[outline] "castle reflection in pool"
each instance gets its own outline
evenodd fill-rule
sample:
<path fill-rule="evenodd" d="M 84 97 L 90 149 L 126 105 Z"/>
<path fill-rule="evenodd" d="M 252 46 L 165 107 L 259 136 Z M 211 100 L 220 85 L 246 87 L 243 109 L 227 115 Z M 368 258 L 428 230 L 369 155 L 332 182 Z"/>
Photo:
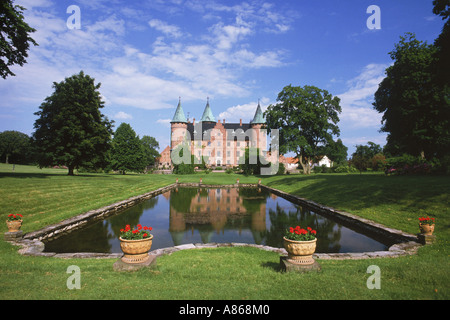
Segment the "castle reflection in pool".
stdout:
<path fill-rule="evenodd" d="M 127 224 L 134 225 L 140 224 L 152 227 L 153 241 L 152 250 L 184 244 L 195 243 L 229 243 L 233 242 L 259 244 L 283 248 L 282 238 L 287 227 L 299 225 L 305 227 L 309 226 L 317 230 L 318 239 L 316 253 L 364 252 L 386 250 L 388 246 L 367 236 L 352 230 L 283 198 L 277 196 L 262 188 L 176 188 L 134 206 L 119 214 L 46 243 L 44 251 L 62 253 L 79 252 L 121 253 L 119 241 L 120 230 Z"/>

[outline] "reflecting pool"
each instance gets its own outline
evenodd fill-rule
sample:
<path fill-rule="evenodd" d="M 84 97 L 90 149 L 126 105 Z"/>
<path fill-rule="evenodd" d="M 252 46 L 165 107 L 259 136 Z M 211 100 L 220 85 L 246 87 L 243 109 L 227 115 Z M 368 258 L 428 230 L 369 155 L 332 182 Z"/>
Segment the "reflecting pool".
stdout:
<path fill-rule="evenodd" d="M 262 188 L 181 188 L 176 188 L 150 199 L 109 218 L 45 243 L 45 251 L 61 253 L 84 252 L 121 253 L 119 240 L 120 230 L 127 224 L 134 226 L 138 224 L 152 227 L 153 241 L 152 250 L 184 244 L 195 243 L 228 243 L 233 242 L 259 244 L 283 248 L 282 238 L 287 227 L 299 225 L 305 228 L 309 226 L 317 231 L 317 253 L 343 253 L 377 251 L 387 250 L 389 244 L 372 238 L 299 205 L 293 203 Z"/>

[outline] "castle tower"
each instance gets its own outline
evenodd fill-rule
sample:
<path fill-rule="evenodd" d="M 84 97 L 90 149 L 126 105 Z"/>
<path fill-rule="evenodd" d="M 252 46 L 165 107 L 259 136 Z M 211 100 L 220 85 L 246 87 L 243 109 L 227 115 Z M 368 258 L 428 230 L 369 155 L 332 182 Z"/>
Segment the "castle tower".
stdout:
<path fill-rule="evenodd" d="M 186 135 L 187 127 L 187 121 L 183 110 L 181 104 L 181 99 L 180 97 L 178 105 L 173 118 L 171 122 L 171 148 L 170 146 L 171 151 L 179 144 L 183 141 Z"/>
<path fill-rule="evenodd" d="M 266 151 L 267 149 L 267 134 L 266 130 L 260 130 L 266 128 L 266 122 L 264 118 L 263 113 L 261 109 L 259 101 L 258 100 L 258 105 L 253 119 L 250 123 L 251 128 L 253 129 L 252 134 L 252 147 L 259 148 L 261 152 L 262 151 Z"/>

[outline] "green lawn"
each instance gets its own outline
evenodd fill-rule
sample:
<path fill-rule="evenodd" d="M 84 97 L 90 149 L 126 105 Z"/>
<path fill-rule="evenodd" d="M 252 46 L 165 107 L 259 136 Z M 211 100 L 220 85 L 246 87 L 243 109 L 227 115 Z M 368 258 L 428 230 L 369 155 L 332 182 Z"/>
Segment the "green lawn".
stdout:
<path fill-rule="evenodd" d="M 21 256 L 15 246 L 0 240 L 0 299 L 7 299 L 254 299 L 275 300 L 311 299 L 449 299 L 449 227 L 450 177 L 429 176 L 387 177 L 381 174 L 320 174 L 308 176 L 294 175 L 261 177 L 263 184 L 380 222 L 385 225 L 412 233 L 418 233 L 417 217 L 428 214 L 437 218 L 437 243 L 420 249 L 416 256 L 350 261 L 320 260 L 322 271 L 305 274 L 280 273 L 279 267 L 279 255 L 254 248 L 227 248 L 186 250 L 159 257 L 157 270 L 144 270 L 128 273 L 113 272 L 114 259 L 62 259 L 43 257 Z M 11 165 L 0 164 L 0 216 L 4 220 L 9 212 L 22 213 L 26 219 L 22 228 L 26 233 L 80 213 L 159 188 L 175 181 L 175 175 L 125 175 L 87 174 L 69 177 L 66 170 L 50 169 L 41 170 L 31 166 L 16 166 L 13 173 Z M 259 177 L 247 177 L 231 174 L 211 173 L 182 176 L 178 176 L 180 182 L 197 182 L 201 177 L 204 183 L 219 184 L 230 184 L 236 181 L 256 183 Z M 368 290 L 366 283 L 369 276 L 366 269 L 371 265 L 378 265 L 381 271 L 381 289 Z M 69 276 L 66 272 L 70 265 L 77 265 L 81 271 L 81 289 L 68 290 L 66 283 Z M 6 224 L 2 224 L 1 231 L 6 233 Z"/>

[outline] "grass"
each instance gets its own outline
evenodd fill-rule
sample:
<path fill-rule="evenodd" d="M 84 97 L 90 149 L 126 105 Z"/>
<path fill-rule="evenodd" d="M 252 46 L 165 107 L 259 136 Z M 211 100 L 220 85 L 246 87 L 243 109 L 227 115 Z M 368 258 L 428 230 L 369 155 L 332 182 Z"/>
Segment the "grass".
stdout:
<path fill-rule="evenodd" d="M 157 270 L 144 270 L 128 273 L 114 272 L 112 266 L 116 259 L 61 259 L 19 255 L 16 247 L 0 240 L 0 299 L 151 299 L 287 300 L 296 299 L 449 299 L 449 284 L 448 259 L 450 183 L 448 177 L 429 176 L 389 177 L 379 174 L 347 175 L 319 174 L 307 177 L 298 175 L 261 177 L 263 184 L 282 190 L 371 219 L 391 227 L 414 233 L 418 232 L 417 217 L 424 214 L 437 217 L 436 233 L 438 238 L 437 243 L 422 248 L 413 256 L 352 261 L 321 260 L 322 271 L 305 274 L 280 273 L 278 254 L 253 248 L 226 248 L 185 250 L 157 258 Z M 27 166 L 16 166 L 14 173 L 11 166 L 0 164 L 0 216 L 3 220 L 9 212 L 22 213 L 26 219 L 22 230 L 29 232 L 71 216 L 173 183 L 176 178 L 172 175 L 127 175 L 85 174 L 73 177 L 66 176 L 66 170 L 48 169 L 42 170 Z M 230 184 L 236 181 L 256 183 L 259 177 L 247 177 L 231 174 L 211 173 L 185 176 L 178 176 L 180 182 L 197 182 L 201 176 L 204 183 L 219 184 Z M 371 265 L 378 265 L 381 271 L 381 290 L 369 290 L 365 284 L 369 276 L 366 269 Z M 77 265 L 81 271 L 81 290 L 69 290 L 65 284 L 69 276 L 66 271 L 70 265 Z M 0 224 L 2 232 L 6 232 L 6 224 Z"/>

